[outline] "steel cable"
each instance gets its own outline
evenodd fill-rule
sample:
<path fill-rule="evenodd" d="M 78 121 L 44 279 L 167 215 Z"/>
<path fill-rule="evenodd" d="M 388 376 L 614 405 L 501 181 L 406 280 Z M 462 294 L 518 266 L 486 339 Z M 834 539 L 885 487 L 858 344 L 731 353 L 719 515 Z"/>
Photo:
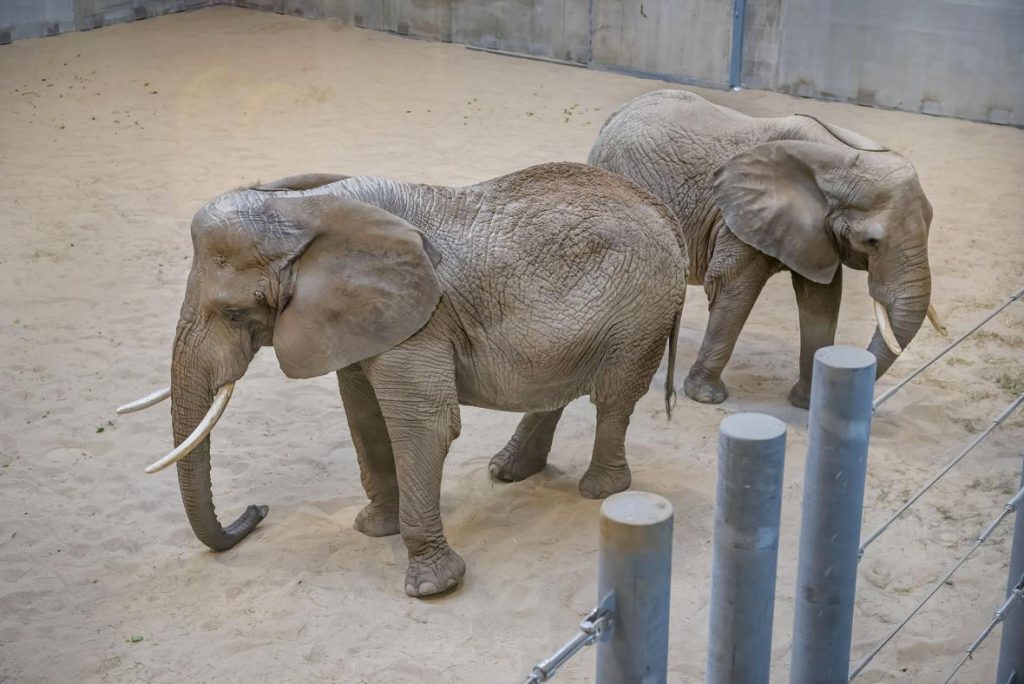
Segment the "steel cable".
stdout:
<path fill-rule="evenodd" d="M 983 530 L 967 553 L 958 560 L 951 569 L 895 628 L 865 657 L 849 676 L 850 682 L 863 671 L 867 666 L 884 648 L 909 622 L 939 590 L 991 535 L 1007 516 L 1014 512 L 1024 499 L 1024 486 L 1005 504 L 1000 514 Z"/>
<path fill-rule="evenodd" d="M 858 558 L 862 557 L 866 548 L 880 536 L 905 512 L 933 486 L 965 457 L 997 427 L 1018 408 L 1024 403 L 1024 393 L 1022 393 L 996 417 L 993 419 L 990 425 L 981 433 L 935 476 L 916 493 L 882 525 L 867 537 L 860 547 L 858 554 Z"/>
<path fill-rule="evenodd" d="M 965 654 L 943 682 L 949 684 L 965 663 L 969 660 L 998 624 L 1004 621 L 1019 603 L 1024 603 L 1024 572 L 1012 590 L 1005 602 L 998 608 L 989 624 L 968 648 Z"/>
<path fill-rule="evenodd" d="M 893 396 L 903 387 L 938 360 L 983 326 L 993 318 L 1014 302 L 1024 298 L 1024 288 L 1021 288 L 1005 302 L 990 313 L 976 325 L 944 349 L 936 356 L 895 385 L 887 390 L 872 403 L 875 410 Z"/>

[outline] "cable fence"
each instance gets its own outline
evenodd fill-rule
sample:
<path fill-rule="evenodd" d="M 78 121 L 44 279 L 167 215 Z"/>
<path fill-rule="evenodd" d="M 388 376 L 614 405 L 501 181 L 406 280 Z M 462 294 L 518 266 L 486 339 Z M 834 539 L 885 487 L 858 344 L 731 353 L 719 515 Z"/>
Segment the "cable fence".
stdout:
<path fill-rule="evenodd" d="M 949 684 L 962 667 L 973 655 L 981 645 L 988 637 L 999 623 L 1004 622 L 1014 609 L 1024 602 L 1024 573 L 1022 573 L 1017 583 L 1010 591 L 1010 595 L 1004 603 L 995 613 L 991 621 L 981 633 L 968 648 L 965 654 L 946 678 L 943 684 Z M 1002 684 L 1014 684 L 1007 681 Z M 1024 644 L 1019 645 L 1024 649 Z"/>
<path fill-rule="evenodd" d="M 948 684 L 1001 623 L 1003 627 L 996 684 L 1024 684 L 1024 564 L 1024 457 L 1020 487 L 942 578 L 886 636 L 850 671 L 857 567 L 867 548 L 889 530 L 903 515 L 1024 404 L 1022 392 L 878 528 L 861 537 L 868 447 L 872 414 L 908 384 L 1013 303 L 1024 299 L 1023 287 L 938 354 L 873 400 L 876 360 L 870 353 L 854 347 L 834 346 L 818 350 L 814 357 L 790 666 L 790 683 L 851 681 L 863 673 L 867 667 L 1011 515 L 1016 512 L 1006 599 L 946 678 Z M 769 681 L 786 429 L 779 420 L 762 414 L 742 413 L 727 417 L 720 425 L 706 680 L 709 684 Z M 564 664 L 589 645 L 596 645 L 596 684 L 667 682 L 667 672 L 673 512 L 670 502 L 654 494 L 625 491 L 608 498 L 601 507 L 597 607 L 581 621 L 578 633 L 552 654 L 532 667 L 524 684 L 548 682 Z"/>
<path fill-rule="evenodd" d="M 964 448 L 955 457 L 909 499 L 878 528 L 867 537 L 862 543 L 857 556 L 862 557 L 867 547 L 884 533 L 899 518 L 943 477 L 949 472 L 1011 415 L 1024 403 L 1024 393 L 1022 393 L 1013 401 L 997 416 L 992 420 L 988 427 L 977 436 Z"/>
<path fill-rule="evenodd" d="M 862 659 L 849 675 L 850 682 L 863 672 L 872 661 L 971 557 L 986 541 L 1005 518 L 1015 511 L 1024 512 L 1024 475 L 1022 475 L 1021 489 L 1006 503 L 1002 511 L 978 536 L 971 547 L 895 628 L 888 633 L 867 656 Z M 1024 393 L 1021 393 L 993 419 L 987 427 L 971 441 L 883 523 L 863 540 L 858 551 L 858 560 L 863 557 L 866 549 L 881 536 L 934 486 L 1024 404 Z M 931 359 L 880 395 L 873 403 L 873 409 L 877 409 L 918 376 L 1015 302 L 1024 299 L 1023 287 L 989 313 L 984 318 Z M 995 614 L 997 618 L 969 649 L 963 658 L 952 671 L 946 681 L 951 681 L 996 625 L 1003 621 L 1007 614 L 1001 607 Z M 1024 556 L 1024 515 L 1019 515 L 1014 538 L 1022 538 L 1020 555 Z M 1024 652 L 1024 628 L 1021 629 L 1022 640 L 1002 649 Z M 1024 662 L 1012 671 L 1024 680 Z M 1006 605 L 1012 605 L 1016 589 L 1010 587 Z M 999 684 L 1005 684 L 1008 679 L 1002 678 Z M 1011 562 L 1011 578 L 1014 570 Z"/>
<path fill-rule="evenodd" d="M 870 663 L 930 600 L 974 554 L 990 537 L 1007 516 L 1015 512 L 1024 500 L 1024 486 L 1004 505 L 1000 514 L 985 527 L 975 540 L 971 547 L 936 584 L 931 590 L 910 612 L 859 664 L 849 676 L 851 681 L 861 673 Z"/>
<path fill-rule="evenodd" d="M 1007 301 L 994 309 L 973 327 L 950 344 L 930 360 L 903 379 L 898 383 L 884 392 L 873 402 L 873 406 L 876 410 L 904 387 L 932 365 L 994 318 L 1013 303 L 1024 298 L 1024 288 L 1022 288 L 1009 297 Z"/>

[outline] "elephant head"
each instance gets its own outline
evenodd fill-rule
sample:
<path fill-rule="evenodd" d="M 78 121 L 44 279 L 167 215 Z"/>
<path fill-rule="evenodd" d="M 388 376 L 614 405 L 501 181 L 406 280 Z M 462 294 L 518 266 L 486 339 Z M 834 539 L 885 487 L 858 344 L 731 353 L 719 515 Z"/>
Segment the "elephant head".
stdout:
<path fill-rule="evenodd" d="M 249 190 L 226 194 L 198 211 L 191 225 L 194 255 L 173 346 L 170 387 L 119 409 L 124 412 L 148 406 L 170 394 L 175 450 L 146 469 L 153 473 L 177 461 L 180 490 L 188 518 L 196 537 L 213 550 L 229 549 L 247 535 L 267 514 L 266 506 L 251 506 L 233 524 L 222 528 L 216 516 L 211 492 L 209 434 L 227 403 L 234 384 L 244 373 L 259 348 L 272 344 L 283 372 L 292 378 L 308 378 L 331 372 L 383 352 L 411 336 L 429 320 L 442 292 L 424 239 L 414 227 L 387 211 L 353 199 L 323 194 L 296 196 L 285 193 Z"/>
<path fill-rule="evenodd" d="M 821 284 L 831 282 L 840 263 L 868 272 L 869 292 L 874 301 L 877 327 L 868 349 L 878 358 L 877 375 L 883 374 L 915 335 L 927 313 L 941 330 L 930 304 L 931 280 L 926 246 L 933 212 L 911 163 L 896 153 L 881 149 L 867 150 L 848 144 L 843 146 L 798 140 L 785 140 L 760 144 L 736 155 L 716 171 L 713 186 L 714 197 L 728 228 L 743 241 L 774 258 L 796 273 Z"/>

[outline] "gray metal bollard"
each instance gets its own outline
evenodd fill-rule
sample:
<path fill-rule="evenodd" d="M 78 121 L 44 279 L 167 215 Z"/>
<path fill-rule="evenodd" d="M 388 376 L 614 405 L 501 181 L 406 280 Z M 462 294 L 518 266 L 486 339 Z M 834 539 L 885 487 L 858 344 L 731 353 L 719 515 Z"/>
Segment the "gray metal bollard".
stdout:
<path fill-rule="evenodd" d="M 714 528 L 709 637 L 706 681 L 710 684 L 731 684 L 735 682 L 768 684 L 771 663 L 771 647 L 786 436 L 786 427 L 779 419 L 759 413 L 741 413 L 724 418 L 719 431 L 718 473 Z"/>
<path fill-rule="evenodd" d="M 876 364 L 874 356 L 863 349 L 838 345 L 820 349 L 815 355 L 812 385 L 795 603 L 790 684 L 845 684 L 848 679 L 859 544 Z"/>
<path fill-rule="evenodd" d="M 596 684 L 660 684 L 666 682 L 670 602 L 673 511 L 671 504 L 662 497 L 651 493 L 626 491 L 609 497 L 601 506 L 598 584 L 598 602 L 614 591 L 614 620 L 611 634 L 597 642 Z"/>
<path fill-rule="evenodd" d="M 1000 684 L 1024 684 L 1024 606 L 1017 606 L 1008 616 L 1003 625 L 996 681 Z M 1016 510 L 1008 579 L 1007 598 L 1024 571 L 1024 504 Z M 1021 487 L 1024 487 L 1024 466 L 1022 466 Z M 1011 680 L 1012 675 L 1015 679 Z"/>

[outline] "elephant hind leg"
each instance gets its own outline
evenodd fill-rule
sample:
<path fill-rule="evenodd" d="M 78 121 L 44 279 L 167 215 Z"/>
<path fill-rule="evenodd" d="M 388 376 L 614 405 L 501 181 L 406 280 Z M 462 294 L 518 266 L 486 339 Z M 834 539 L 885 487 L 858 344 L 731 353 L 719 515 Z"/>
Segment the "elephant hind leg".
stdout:
<path fill-rule="evenodd" d="M 553 411 L 537 412 L 525 414 L 507 444 L 490 459 L 489 472 L 496 479 L 507 482 L 521 481 L 542 470 L 546 465 L 555 430 L 562 413 L 563 407 Z"/>
<path fill-rule="evenodd" d="M 631 481 L 631 474 L 625 455 L 625 435 L 635 403 L 618 403 L 596 402 L 597 408 L 597 422 L 594 446 L 589 467 L 579 482 L 579 491 L 585 498 L 600 499 L 629 488 Z"/>
<path fill-rule="evenodd" d="M 658 333 L 638 341 L 632 328 L 621 335 L 616 352 L 609 356 L 591 398 L 597 409 L 597 422 L 591 461 L 587 470 L 579 482 L 579 491 L 585 498 L 598 499 L 628 489 L 631 483 L 631 474 L 625 451 L 625 438 L 631 416 L 638 400 L 646 394 L 664 353 L 668 336 L 675 330 L 674 317 L 670 314 L 652 329 Z"/>

